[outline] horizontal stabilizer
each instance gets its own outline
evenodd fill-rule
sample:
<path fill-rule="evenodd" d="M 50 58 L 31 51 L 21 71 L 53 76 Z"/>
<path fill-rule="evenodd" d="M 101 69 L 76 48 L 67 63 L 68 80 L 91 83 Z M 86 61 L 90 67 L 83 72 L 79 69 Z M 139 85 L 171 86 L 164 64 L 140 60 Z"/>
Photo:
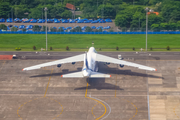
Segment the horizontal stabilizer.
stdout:
<path fill-rule="evenodd" d="M 80 72 L 76 72 L 68 74 L 62 75 L 61 76 L 61 77 L 66 78 L 82 78 L 83 76 L 83 74 L 81 70 Z"/>
<path fill-rule="evenodd" d="M 105 74 L 97 72 L 92 72 L 90 78 L 110 78 L 112 76 L 108 74 Z"/>

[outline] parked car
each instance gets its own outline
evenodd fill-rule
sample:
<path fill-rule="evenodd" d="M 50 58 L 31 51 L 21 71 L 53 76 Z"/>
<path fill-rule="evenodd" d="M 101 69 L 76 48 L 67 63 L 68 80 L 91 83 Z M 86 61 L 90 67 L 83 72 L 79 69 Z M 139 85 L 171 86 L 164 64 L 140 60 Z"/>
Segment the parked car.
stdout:
<path fill-rule="evenodd" d="M 95 20 L 90 23 L 98 23 L 100 21 L 97 20 Z"/>
<path fill-rule="evenodd" d="M 91 29 L 96 29 L 96 27 L 94 26 L 92 26 Z"/>
<path fill-rule="evenodd" d="M 18 26 L 14 25 L 14 27 L 18 28 Z"/>
<path fill-rule="evenodd" d="M 70 20 L 64 19 L 62 19 L 62 23 L 68 23 L 69 21 Z"/>
<path fill-rule="evenodd" d="M 50 19 L 47 19 L 47 23 L 52 23 L 54 22 Z"/>
<path fill-rule="evenodd" d="M 64 31 L 65 28 L 64 27 L 60 27 L 57 29 L 63 28 Z"/>
<path fill-rule="evenodd" d="M 88 21 L 84 21 L 84 23 L 91 23 L 91 21 L 87 20 Z"/>
<path fill-rule="evenodd" d="M 37 20 L 36 19 L 32 19 L 31 18 L 30 23 L 37 23 Z"/>
<path fill-rule="evenodd" d="M 72 19 L 69 19 L 69 23 L 76 23 L 76 21 Z"/>
<path fill-rule="evenodd" d="M 99 23 L 106 23 L 106 21 L 102 20 L 100 20 Z"/>
<path fill-rule="evenodd" d="M 112 27 L 108 26 L 106 27 L 103 28 L 105 29 L 110 29 Z"/>
<path fill-rule="evenodd" d="M 78 20 L 77 23 L 84 23 L 84 21 L 82 20 Z"/>
<path fill-rule="evenodd" d="M 5 22 L 5 20 L 6 19 L 2 18 L 1 17 L 0 22 Z"/>
<path fill-rule="evenodd" d="M 22 29 L 26 27 L 24 25 L 20 25 L 19 28 L 20 29 Z"/>
<path fill-rule="evenodd" d="M 32 29 L 33 27 L 33 25 L 29 25 L 25 28 L 28 29 Z"/>
<path fill-rule="evenodd" d="M 23 21 L 21 19 L 17 18 L 15 18 L 14 21 L 16 23 L 21 23 Z"/>
<path fill-rule="evenodd" d="M 8 18 L 6 21 L 6 22 L 11 23 L 13 22 L 13 19 L 12 18 Z"/>
<path fill-rule="evenodd" d="M 108 18 L 109 19 L 104 20 L 107 22 L 112 22 L 112 20 Z"/>
<path fill-rule="evenodd" d="M 57 19 L 53 21 L 55 22 L 53 23 L 59 23 L 61 22 Z"/>
<path fill-rule="evenodd" d="M 31 30 L 26 30 L 26 32 L 34 32 Z"/>
<path fill-rule="evenodd" d="M 98 29 L 102 28 L 103 30 L 103 26 L 98 26 L 96 29 L 100 30 Z"/>
<path fill-rule="evenodd" d="M 68 27 L 65 29 L 70 29 L 71 31 L 72 27 Z"/>

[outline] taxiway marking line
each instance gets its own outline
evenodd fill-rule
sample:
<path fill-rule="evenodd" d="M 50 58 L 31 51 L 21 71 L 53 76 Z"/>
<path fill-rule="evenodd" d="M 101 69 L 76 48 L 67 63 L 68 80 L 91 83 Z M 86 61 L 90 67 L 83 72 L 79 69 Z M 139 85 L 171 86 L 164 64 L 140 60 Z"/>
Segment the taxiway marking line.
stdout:
<path fill-rule="evenodd" d="M 137 107 L 135 106 L 137 105 L 135 105 L 131 102 L 127 100 L 124 99 L 122 100 L 126 101 L 130 103 L 136 108 L 136 112 L 134 116 L 129 119 L 130 120 L 136 116 L 138 111 Z"/>
<path fill-rule="evenodd" d="M 95 119 L 95 120 L 99 120 L 101 118 L 105 115 L 107 110 L 105 105 L 100 101 L 97 100 L 90 97 L 87 97 L 88 85 L 88 83 L 87 83 L 85 96 L 86 98 L 91 99 L 101 104 L 101 106 L 102 104 L 105 109 L 104 114 L 100 116 L 100 117 Z"/>
<path fill-rule="evenodd" d="M 115 96 L 116 98 L 116 93 L 117 89 L 116 91 L 117 87 L 116 88 L 117 84 L 117 73 L 116 75 L 116 79 L 115 90 Z"/>
<path fill-rule="evenodd" d="M 180 118 L 176 113 L 175 109 L 176 111 L 176 109 L 180 104 L 180 102 L 174 109 L 174 111 L 173 111 L 177 118 Z"/>
<path fill-rule="evenodd" d="M 46 89 L 44 96 L 45 98 L 46 96 L 46 94 L 48 89 L 49 83 L 51 79 L 51 77 L 50 75 L 49 79 Z M 53 71 L 53 70 L 52 68 L 51 75 Z"/>
<path fill-rule="evenodd" d="M 95 119 L 96 117 L 93 112 L 94 107 L 95 107 L 100 103 L 98 103 L 93 106 L 91 111 L 93 116 L 94 116 Z M 106 98 L 104 101 L 107 100 Z"/>

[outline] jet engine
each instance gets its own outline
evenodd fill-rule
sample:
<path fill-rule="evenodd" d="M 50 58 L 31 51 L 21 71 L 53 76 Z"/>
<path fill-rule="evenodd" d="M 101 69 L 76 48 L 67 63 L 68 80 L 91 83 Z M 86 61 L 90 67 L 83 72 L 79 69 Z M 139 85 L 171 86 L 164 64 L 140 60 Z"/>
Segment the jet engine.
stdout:
<path fill-rule="evenodd" d="M 77 62 L 72 62 L 72 66 L 73 65 Z"/>
<path fill-rule="evenodd" d="M 61 67 L 61 64 L 58 64 L 57 67 Z"/>
<path fill-rule="evenodd" d="M 118 65 L 122 68 L 125 66 L 122 64 Z"/>

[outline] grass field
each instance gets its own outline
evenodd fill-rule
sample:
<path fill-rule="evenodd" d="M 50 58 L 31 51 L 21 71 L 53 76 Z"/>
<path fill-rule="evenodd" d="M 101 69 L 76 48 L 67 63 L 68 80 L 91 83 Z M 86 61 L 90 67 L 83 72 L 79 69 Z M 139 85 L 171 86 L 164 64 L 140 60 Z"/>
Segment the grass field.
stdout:
<path fill-rule="evenodd" d="M 71 35 L 73 34 L 64 35 L 58 34 L 60 35 L 48 35 L 48 48 L 52 46 L 55 51 L 65 51 L 66 46 L 70 46 L 69 47 L 71 51 L 84 51 L 87 47 L 91 47 L 92 45 L 92 40 L 94 43 L 94 47 L 100 49 L 98 48 L 102 48 L 102 51 L 115 51 L 115 48 L 118 46 L 120 49 L 120 51 L 132 51 L 133 46 L 134 47 L 139 50 L 139 48 L 145 48 L 145 39 L 146 39 L 145 35 Z M 37 50 L 40 50 L 40 48 L 45 48 L 46 46 L 46 39 L 45 34 L 16 34 L 0 34 L 0 50 L 3 51 L 11 51 L 15 50 L 16 47 L 20 47 L 23 49 L 20 51 L 33 51 L 33 46 L 36 46 Z M 160 35 L 152 34 L 148 36 L 148 48 L 152 47 L 153 48 L 165 48 L 170 45 L 170 48 L 180 48 L 180 35 L 178 34 L 164 34 Z M 159 49 L 158 51 L 164 51 L 160 49 Z M 177 51 L 180 50 L 180 49 L 173 50 Z"/>

